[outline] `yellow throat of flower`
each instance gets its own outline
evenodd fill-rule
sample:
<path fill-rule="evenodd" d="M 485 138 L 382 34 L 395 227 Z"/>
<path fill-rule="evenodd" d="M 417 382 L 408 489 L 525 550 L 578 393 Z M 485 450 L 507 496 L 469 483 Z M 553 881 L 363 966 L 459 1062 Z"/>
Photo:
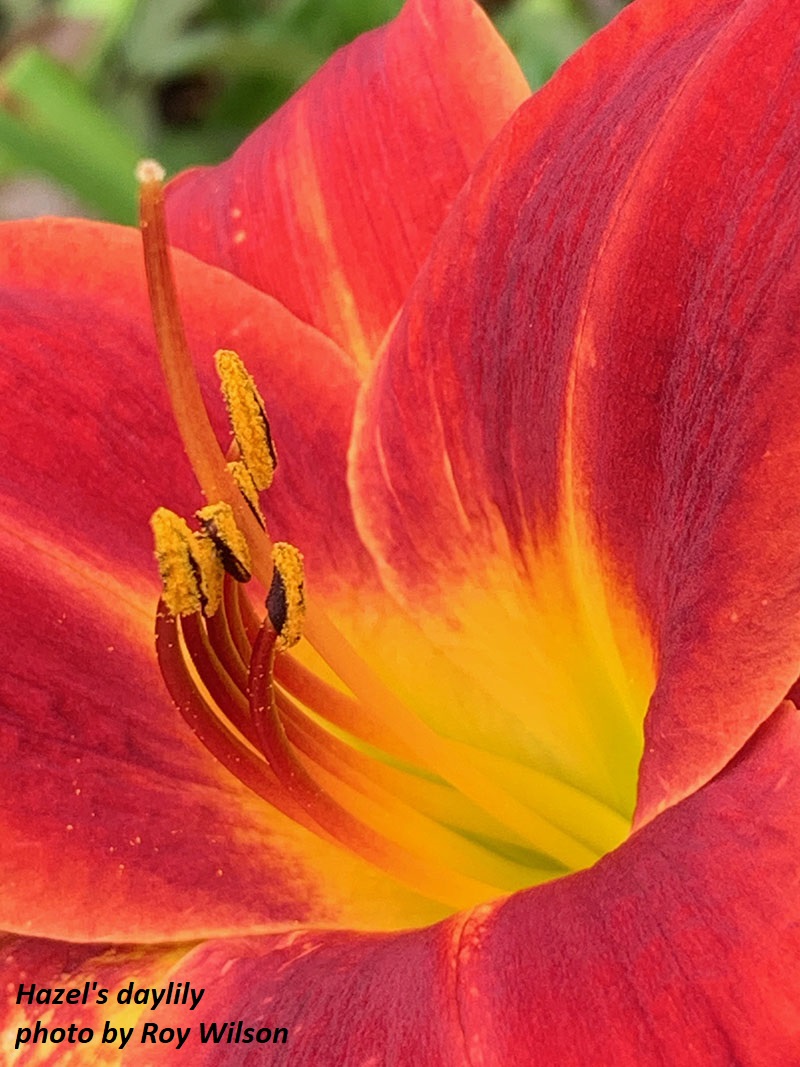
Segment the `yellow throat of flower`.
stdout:
<path fill-rule="evenodd" d="M 146 269 L 158 347 L 175 420 L 207 504 L 196 512 L 197 529 L 162 507 L 153 514 L 152 525 L 163 589 L 156 625 L 158 660 L 171 696 L 194 733 L 223 765 L 263 800 L 315 834 L 353 852 L 426 897 L 450 908 L 463 908 L 591 864 L 627 836 L 630 819 L 595 798 L 547 774 L 526 770 L 525 799 L 505 786 L 502 763 L 437 733 L 393 692 L 312 600 L 306 609 L 301 551 L 288 543 L 272 543 L 258 496 L 271 485 L 277 459 L 264 401 L 238 355 L 224 349 L 214 357 L 235 442 L 226 456 L 212 428 L 187 347 L 170 260 L 163 203 L 162 172 L 155 163 L 140 165 L 141 223 Z M 267 591 L 265 609 L 258 609 L 249 590 L 258 584 Z M 290 652 L 303 634 L 306 654 Z"/>

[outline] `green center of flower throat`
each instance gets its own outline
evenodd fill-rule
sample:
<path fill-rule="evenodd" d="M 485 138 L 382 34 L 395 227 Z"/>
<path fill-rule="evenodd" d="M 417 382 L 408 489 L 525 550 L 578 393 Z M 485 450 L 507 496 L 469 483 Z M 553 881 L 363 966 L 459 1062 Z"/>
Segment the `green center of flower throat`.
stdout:
<path fill-rule="evenodd" d="M 158 348 L 175 420 L 207 504 L 196 512 L 196 528 L 162 507 L 151 520 L 163 590 L 156 617 L 156 647 L 160 668 L 171 697 L 193 733 L 215 758 L 264 802 L 315 835 L 357 855 L 448 911 L 467 907 L 591 865 L 628 836 L 631 818 L 558 778 L 518 767 L 525 781 L 517 786 L 495 758 L 438 734 L 384 682 L 316 604 L 306 605 L 302 552 L 288 543 L 272 543 L 258 494 L 269 489 L 278 460 L 263 399 L 239 357 L 229 350 L 218 351 L 215 360 L 234 440 L 226 453 L 213 432 L 192 364 L 179 311 L 165 224 L 161 168 L 150 162 L 140 164 L 140 211 L 146 270 Z M 316 656 L 327 665 L 327 680 L 307 665 Z M 302 636 L 310 658 L 291 652 Z"/>

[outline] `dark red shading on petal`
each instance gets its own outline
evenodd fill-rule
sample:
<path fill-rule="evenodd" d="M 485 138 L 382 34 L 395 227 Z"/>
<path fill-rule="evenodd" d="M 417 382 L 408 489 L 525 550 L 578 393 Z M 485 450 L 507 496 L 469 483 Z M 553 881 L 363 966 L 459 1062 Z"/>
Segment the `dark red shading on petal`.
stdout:
<path fill-rule="evenodd" d="M 565 563 L 579 604 L 586 545 L 600 562 L 607 590 L 634 589 L 644 629 L 650 630 L 660 678 L 647 716 L 639 793 L 640 821 L 688 794 L 719 770 L 786 693 L 800 664 L 800 447 L 794 414 L 800 381 L 797 347 L 800 84 L 800 11 L 791 3 L 694 2 L 634 4 L 583 50 L 513 118 L 491 149 L 444 227 L 364 400 L 353 476 L 363 533 L 387 575 L 409 603 L 452 582 L 453 552 L 442 550 L 441 529 L 457 529 L 473 560 L 496 551 L 497 519 L 535 590 L 538 562 L 549 553 Z"/>
<path fill-rule="evenodd" d="M 394 23 L 363 36 L 335 55 L 301 91 L 247 140 L 229 162 L 215 168 L 192 170 L 170 184 L 167 212 L 172 242 L 280 299 L 292 312 L 329 335 L 362 366 L 369 360 L 398 309 L 448 209 L 485 147 L 529 91 L 520 69 L 482 11 L 469 0 L 410 0 Z"/>
<path fill-rule="evenodd" d="M 623 1067 L 781 1067 L 796 1062 L 800 1037 L 800 902 L 797 891 L 797 856 L 800 845 L 800 725 L 797 711 L 786 703 L 775 713 L 731 766 L 707 786 L 655 820 L 592 869 L 528 891 L 425 930 L 388 936 L 309 931 L 278 937 L 217 941 L 200 946 L 180 963 L 180 977 L 205 988 L 203 1019 L 290 1030 L 285 1052 L 295 1067 L 329 1067 L 340 1063 L 496 1067 L 581 1067 L 600 1063 Z M 192 1035 L 192 1063 L 229 1065 L 248 1067 L 266 1053 L 255 1044 L 205 1045 Z M 161 1024 L 198 1023 L 201 1012 L 161 1013 Z M 155 1062 L 169 1062 L 167 1051 L 146 1050 Z M 148 1061 L 140 1047 L 132 1063 Z"/>

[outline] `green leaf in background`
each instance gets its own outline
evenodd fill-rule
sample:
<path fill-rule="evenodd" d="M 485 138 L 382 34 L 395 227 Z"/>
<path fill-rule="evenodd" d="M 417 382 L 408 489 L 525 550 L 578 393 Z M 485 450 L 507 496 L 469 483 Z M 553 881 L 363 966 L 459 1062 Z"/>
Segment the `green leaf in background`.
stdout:
<path fill-rule="evenodd" d="M 16 55 L 2 70 L 2 93 L 3 107 L 0 111 L 0 144 L 8 149 L 29 169 L 34 169 L 53 178 L 76 193 L 85 203 L 110 221 L 135 222 L 134 193 L 134 167 L 145 152 L 95 102 L 78 78 L 37 48 L 31 47 Z"/>
<path fill-rule="evenodd" d="M 138 0 L 61 0 L 56 9 L 59 17 L 66 21 L 92 24 L 92 46 L 79 66 L 82 79 L 91 86 L 95 85 L 102 74 L 103 66 L 110 58 L 113 63 L 113 53 L 118 43 L 126 34 L 140 4 Z"/>
<path fill-rule="evenodd" d="M 518 2 L 498 12 L 493 21 L 515 54 L 532 88 L 539 88 L 558 68 L 587 38 L 594 28 L 585 15 L 579 13 L 575 5 L 567 0 L 518 0 Z"/>

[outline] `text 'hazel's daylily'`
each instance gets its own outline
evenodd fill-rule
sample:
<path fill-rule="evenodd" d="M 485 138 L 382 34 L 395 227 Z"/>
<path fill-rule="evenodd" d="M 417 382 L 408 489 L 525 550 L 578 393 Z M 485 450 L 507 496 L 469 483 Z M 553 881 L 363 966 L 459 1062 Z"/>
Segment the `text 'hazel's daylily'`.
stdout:
<path fill-rule="evenodd" d="M 468 0 L 410 0 L 396 21 L 345 48 L 221 167 L 184 173 L 163 191 L 153 167 L 142 169 L 143 237 L 111 225 L 53 219 L 0 227 L 0 307 L 4 409 L 0 544 L 6 660 L 1 692 L 3 1056 L 11 1063 L 264 1063 L 263 1045 L 202 1040 L 199 1022 L 287 1029 L 286 1063 L 305 1065 L 785 1067 L 800 1061 L 800 726 L 793 698 L 800 665 L 800 365 L 796 327 L 800 263 L 800 11 L 785 0 L 637 0 L 533 97 L 482 13 Z M 85 984 L 205 990 L 198 1004 L 17 1005 L 19 983 L 82 989 Z M 128 1043 L 13 1044 L 38 1019 L 47 1027 L 135 1028 Z M 139 1038 L 153 1020 L 186 1042 Z M 161 607 L 150 530 L 151 519 L 163 581 Z"/>

